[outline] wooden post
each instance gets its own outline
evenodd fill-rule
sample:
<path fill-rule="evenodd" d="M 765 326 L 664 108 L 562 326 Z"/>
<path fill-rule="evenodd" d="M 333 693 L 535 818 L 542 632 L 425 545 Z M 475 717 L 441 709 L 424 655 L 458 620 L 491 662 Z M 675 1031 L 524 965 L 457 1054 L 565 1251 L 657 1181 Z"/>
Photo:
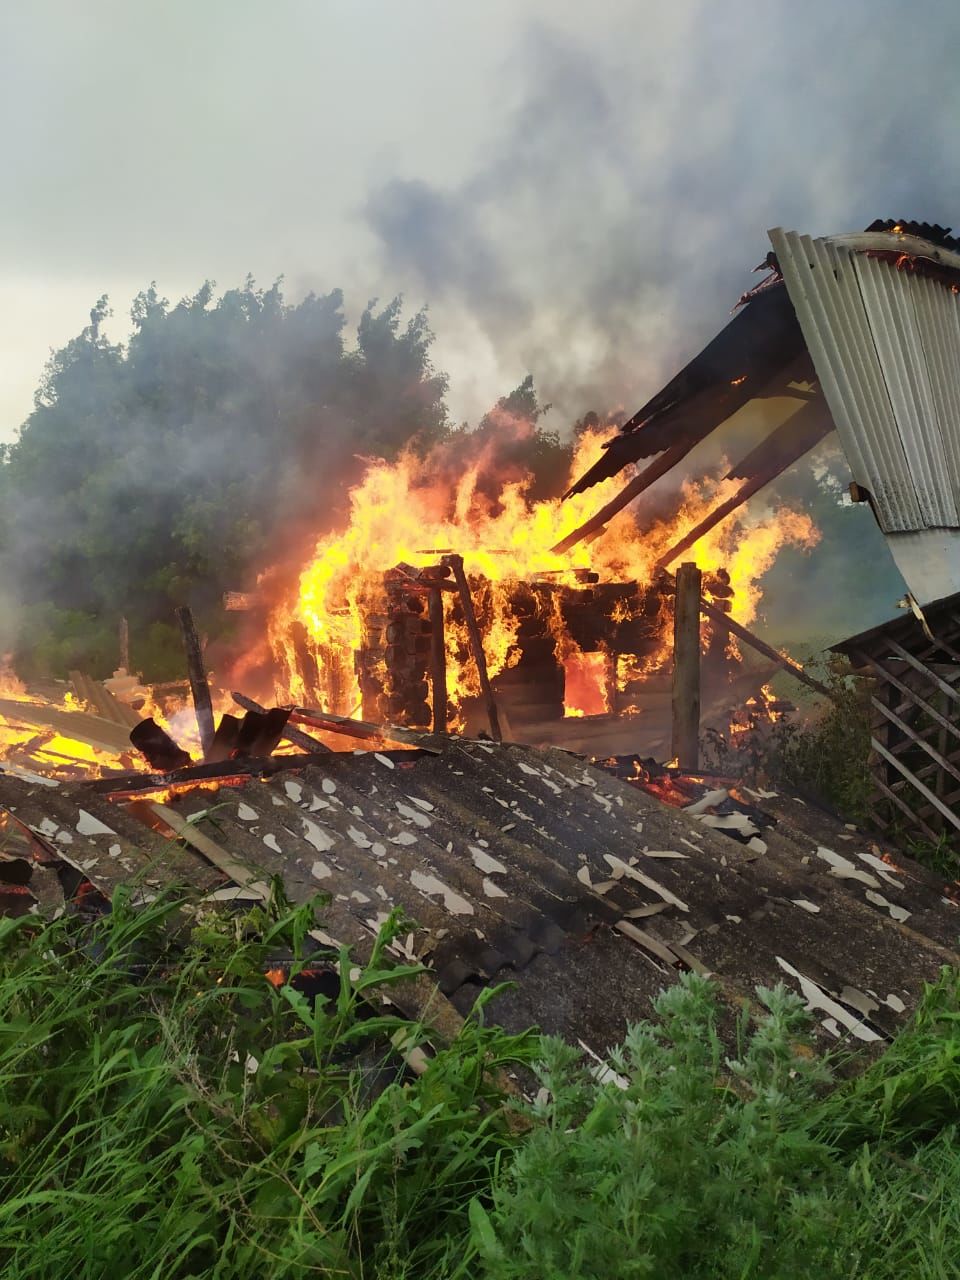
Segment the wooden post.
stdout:
<path fill-rule="evenodd" d="M 502 741 L 502 737 L 496 703 L 489 680 L 480 632 L 467 579 L 465 574 L 462 557 L 458 554 L 443 555 L 442 564 L 450 566 L 458 589 L 476 664 L 482 693 L 485 701 L 493 739 L 498 742 Z"/>
<path fill-rule="evenodd" d="M 447 716 L 447 696 L 443 599 L 441 589 L 432 589 L 429 594 L 429 618 L 431 626 L 431 640 L 430 663 L 432 695 L 433 732 L 437 734 L 446 734 Z"/>
<path fill-rule="evenodd" d="M 204 667 L 200 641 L 190 607 L 184 606 L 176 609 L 176 615 L 180 624 L 186 653 L 188 673 L 199 730 L 204 759 L 208 757 L 215 735 L 215 726 L 210 691 Z"/>
<path fill-rule="evenodd" d="M 120 658 L 119 665 L 121 669 L 129 673 L 131 669 L 130 664 L 129 641 L 129 632 L 128 621 L 126 617 L 121 617 L 119 625 L 119 640 Z"/>
<path fill-rule="evenodd" d="M 700 625 L 701 571 L 694 563 L 686 562 L 681 565 L 676 578 L 674 630 L 674 666 L 672 696 L 672 754 L 684 772 L 696 772 L 699 766 L 700 674 Z"/>

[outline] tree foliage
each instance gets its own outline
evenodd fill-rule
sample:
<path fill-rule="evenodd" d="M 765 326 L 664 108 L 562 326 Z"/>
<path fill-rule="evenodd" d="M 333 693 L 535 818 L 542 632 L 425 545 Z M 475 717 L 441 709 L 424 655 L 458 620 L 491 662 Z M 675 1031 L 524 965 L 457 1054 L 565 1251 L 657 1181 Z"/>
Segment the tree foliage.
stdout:
<path fill-rule="evenodd" d="M 66 663 L 83 660 L 101 673 L 114 659 L 117 618 L 129 617 L 135 646 L 171 622 L 174 605 L 190 602 L 208 628 L 216 631 L 222 591 L 246 586 L 250 574 L 335 526 L 345 509 L 347 492 L 369 456 L 392 458 L 405 446 L 427 449 L 449 436 L 445 378 L 431 363 L 432 336 L 424 310 L 405 320 L 400 299 L 366 306 L 352 342 L 346 340 L 342 293 L 311 294 L 295 305 L 285 302 L 280 282 L 264 290 L 249 280 L 217 297 L 211 282 L 173 306 L 152 286 L 136 296 L 131 309 L 132 334 L 125 346 L 109 342 L 102 330 L 109 313 L 107 298 L 99 299 L 84 330 L 51 357 L 31 413 L 13 444 L 6 447 L 1 471 L 3 580 L 13 585 L 34 667 L 61 671 Z"/>

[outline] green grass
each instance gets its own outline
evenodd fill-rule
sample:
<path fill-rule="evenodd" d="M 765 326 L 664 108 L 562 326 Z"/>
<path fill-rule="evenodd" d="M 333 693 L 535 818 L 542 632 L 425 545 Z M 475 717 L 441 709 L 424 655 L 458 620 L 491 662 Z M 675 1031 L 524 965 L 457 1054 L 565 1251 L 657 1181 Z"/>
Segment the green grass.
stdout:
<path fill-rule="evenodd" d="M 659 998 L 655 1023 L 635 1027 L 608 1059 L 620 1083 L 598 1083 L 576 1051 L 554 1039 L 507 1036 L 480 1007 L 455 1044 L 434 1053 L 422 1029 L 400 1022 L 380 998 L 410 970 L 387 963 L 388 925 L 369 964 L 356 971 L 342 954 L 340 994 L 313 1004 L 288 985 L 277 990 L 263 979 L 264 968 L 279 950 L 300 954 L 313 909 L 275 906 L 242 918 L 193 918 L 172 899 L 137 911 L 119 894 L 110 915 L 96 922 L 0 921 L 0 1273 L 15 1280 L 213 1277 L 483 1278 L 490 1280 L 855 1277 L 931 1280 L 958 1275 L 960 1227 L 960 979 L 949 970 L 929 989 L 915 1019 L 879 1061 L 838 1085 L 810 1049 L 806 1011 L 783 987 L 759 994 L 764 1017 L 738 1022 L 735 1047 L 720 1038 L 721 1015 L 712 985 L 692 975 Z M 537 1098 L 529 1104 L 501 1091 L 502 1071 L 522 1068 Z M 395 1044 L 422 1046 L 431 1056 L 422 1075 L 408 1070 Z"/>

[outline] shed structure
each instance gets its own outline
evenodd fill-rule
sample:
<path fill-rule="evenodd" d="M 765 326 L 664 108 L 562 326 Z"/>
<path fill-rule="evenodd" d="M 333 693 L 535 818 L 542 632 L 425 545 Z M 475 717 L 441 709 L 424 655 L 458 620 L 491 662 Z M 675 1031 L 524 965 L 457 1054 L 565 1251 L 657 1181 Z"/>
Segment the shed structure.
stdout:
<path fill-rule="evenodd" d="M 960 853 L 960 596 L 960 592 L 925 606 L 922 615 L 909 613 L 832 646 L 834 651 L 845 655 L 858 673 L 872 679 L 871 770 L 874 792 L 870 802 L 870 818 L 882 831 L 898 828 L 913 837 L 945 842 Z"/>

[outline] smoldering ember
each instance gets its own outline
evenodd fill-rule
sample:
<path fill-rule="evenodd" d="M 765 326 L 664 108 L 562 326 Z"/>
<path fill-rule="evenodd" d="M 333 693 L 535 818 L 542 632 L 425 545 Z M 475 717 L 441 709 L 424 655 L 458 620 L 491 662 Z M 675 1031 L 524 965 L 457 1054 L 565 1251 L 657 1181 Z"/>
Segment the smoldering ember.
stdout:
<path fill-rule="evenodd" d="M 534 1025 L 580 1046 L 598 1071 L 617 1077 L 606 1056 L 652 1010 L 659 992 L 700 974 L 716 984 L 725 1043 L 758 989 L 781 984 L 807 1007 L 818 1052 L 853 1046 L 862 1067 L 900 1035 L 944 965 L 958 966 L 960 803 L 960 242 L 940 225 L 880 219 L 862 231 L 818 238 L 774 229 L 762 268 L 704 348 L 637 410 L 582 419 L 569 447 L 537 425 L 543 411 L 529 381 L 488 415 L 480 431 L 412 432 L 382 458 L 347 445 L 336 460 L 350 482 L 344 503 L 319 517 L 277 496 L 275 532 L 226 584 L 168 574 L 152 621 L 142 599 L 99 620 L 107 645 L 49 640 L 38 601 L 25 605 L 0 696 L 0 904 L 8 917 L 97 919 L 124 893 L 139 911 L 185 885 L 191 912 L 241 920 L 274 898 L 315 906 L 306 942 L 310 972 L 332 975 L 376 957 L 389 921 L 384 964 L 418 966 L 382 997 L 422 1037 L 397 1070 L 423 1074 L 442 1045 L 457 1041 L 482 991 L 508 980 L 486 1015 L 511 1034 Z M 793 652 L 763 636 L 767 608 L 789 608 L 790 571 L 837 532 L 795 495 L 826 448 L 860 518 L 874 522 L 908 588 L 881 625 L 856 628 L 821 654 Z M 144 330 L 188 321 L 153 298 L 142 305 Z M 111 361 L 95 315 L 77 360 Z M 26 476 L 31 431 L 43 429 L 43 407 L 6 459 Z M 303 960 L 277 951 L 264 971 L 281 988 Z M 79 549 L 61 578 L 106 573 Z M 402 343 L 394 311 L 380 336 Z M 116 557 L 125 556 L 118 509 Z M 510 1088 L 530 1091 L 520 1068 Z"/>

